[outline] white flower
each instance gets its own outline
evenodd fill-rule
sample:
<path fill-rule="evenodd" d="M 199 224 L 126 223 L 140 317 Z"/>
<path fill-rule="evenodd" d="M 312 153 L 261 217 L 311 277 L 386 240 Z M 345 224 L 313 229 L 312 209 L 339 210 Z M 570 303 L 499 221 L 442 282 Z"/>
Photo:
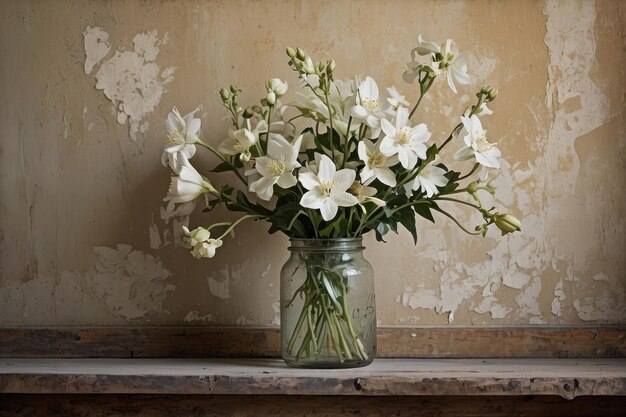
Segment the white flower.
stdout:
<path fill-rule="evenodd" d="M 175 173 L 179 172 L 182 161 L 181 155 L 186 159 L 190 159 L 195 154 L 196 150 L 195 143 L 200 140 L 198 135 L 201 125 L 200 119 L 192 117 L 199 109 L 198 107 L 192 112 L 183 117 L 180 114 L 175 106 L 166 119 L 166 127 L 168 132 L 167 141 L 169 145 L 165 148 L 161 158 L 163 166 L 169 166 Z"/>
<path fill-rule="evenodd" d="M 192 167 L 186 159 L 181 167 L 178 176 L 172 176 L 168 194 L 163 201 L 169 201 L 166 212 L 174 212 L 175 204 L 191 202 L 200 196 L 207 193 L 217 193 L 216 189 Z"/>
<path fill-rule="evenodd" d="M 419 73 L 420 69 L 427 69 L 434 76 L 438 75 L 445 71 L 447 76 L 447 83 L 454 93 L 457 93 L 456 83 L 465 85 L 469 84 L 470 79 L 467 70 L 467 57 L 466 53 L 461 53 L 453 48 L 453 44 L 451 39 L 447 39 L 443 47 L 433 42 L 426 42 L 419 34 L 418 39 L 418 45 L 412 52 L 413 60 L 407 64 L 408 69 L 405 73 L 405 80 L 409 82 L 413 82 Z M 430 62 L 422 63 L 417 61 L 415 54 L 429 57 Z"/>
<path fill-rule="evenodd" d="M 221 239 L 211 239 L 209 230 L 199 227 L 191 231 L 184 225 L 183 229 L 191 246 L 193 247 L 192 254 L 196 259 L 204 258 L 210 258 L 214 257 L 217 248 L 221 247 L 223 243 Z"/>
<path fill-rule="evenodd" d="M 310 172 L 300 173 L 299 179 L 303 186 L 309 191 L 304 194 L 300 202 L 304 208 L 320 209 L 323 220 L 330 221 L 336 216 L 339 207 L 349 207 L 358 204 L 358 199 L 353 195 L 347 192 L 355 180 L 356 175 L 355 171 L 348 169 L 342 169 L 337 171 L 335 165 L 328 156 L 322 155 L 319 161 L 317 174 Z"/>
<path fill-rule="evenodd" d="M 390 167 L 398 163 L 398 156 L 386 157 L 379 149 L 381 142 L 379 141 L 376 146 L 369 140 L 366 139 L 358 143 L 358 153 L 359 157 L 365 164 L 360 174 L 363 184 L 368 185 L 376 179 L 391 187 L 396 186 L 396 179 L 394 174 Z"/>
<path fill-rule="evenodd" d="M 282 188 L 286 189 L 292 187 L 297 183 L 297 178 L 292 174 L 294 169 L 302 166 L 297 160 L 302 139 L 302 135 L 297 138 L 292 145 L 283 136 L 276 134 L 270 134 L 270 138 L 268 144 L 267 155 L 256 158 L 256 163 L 255 168 L 261 176 L 261 178 L 250 184 L 250 190 L 258 194 L 259 198 L 268 201 L 273 195 L 273 187 L 275 183 Z"/>
<path fill-rule="evenodd" d="M 406 99 L 406 97 L 398 92 L 394 86 L 386 89 L 390 97 L 386 99 L 389 104 L 389 107 L 385 110 L 385 114 L 393 116 L 399 107 L 409 107 L 410 103 Z"/>
<path fill-rule="evenodd" d="M 329 113 L 328 108 L 324 102 L 312 91 L 308 88 L 303 88 L 303 89 L 295 93 L 296 97 L 294 101 L 289 104 L 290 105 L 297 108 L 302 113 L 306 116 L 312 117 L 315 120 L 324 123 L 329 119 Z"/>
<path fill-rule="evenodd" d="M 500 150 L 492 143 L 488 142 L 485 131 L 482 127 L 480 120 L 475 114 L 470 118 L 463 116 L 461 118 L 466 133 L 464 140 L 466 146 L 458 150 L 454 155 L 454 159 L 459 160 L 466 160 L 474 157 L 478 163 L 484 167 L 497 169 L 501 166 L 498 159 L 501 155 Z"/>
<path fill-rule="evenodd" d="M 249 161 L 251 156 L 250 147 L 256 145 L 259 140 L 259 134 L 267 132 L 267 123 L 263 120 L 259 121 L 255 128 L 251 129 L 250 121 L 248 118 L 247 123 L 247 128 L 243 128 L 238 130 L 234 130 L 230 129 L 228 134 L 229 138 L 225 139 L 218 147 L 218 151 L 226 155 L 239 155 L 239 158 L 243 161 Z"/>
<path fill-rule="evenodd" d="M 448 183 L 448 179 L 444 176 L 446 172 L 443 168 L 436 166 L 439 162 L 437 156 L 436 159 L 424 167 L 415 178 L 412 189 L 417 191 L 421 188 L 425 191 L 428 199 L 437 193 L 437 187 L 443 187 Z"/>
<path fill-rule="evenodd" d="M 400 162 L 405 169 L 412 169 L 417 164 L 418 158 L 425 159 L 427 147 L 425 144 L 429 139 L 431 134 L 428 130 L 426 125 L 422 123 L 413 127 L 409 127 L 408 108 L 400 107 L 397 112 L 395 126 L 384 118 L 381 123 L 382 129 L 385 135 L 380 144 L 380 150 L 382 154 L 389 157 L 397 154 Z"/>
<path fill-rule="evenodd" d="M 277 78 L 273 78 L 273 79 L 267 81 L 266 83 L 266 87 L 269 93 L 269 91 L 270 91 L 274 92 L 276 97 L 278 98 L 282 96 L 287 93 L 288 87 L 288 83 Z"/>
<path fill-rule="evenodd" d="M 359 205 L 364 212 L 367 212 L 364 206 L 364 202 L 365 203 L 371 202 L 380 207 L 387 205 L 384 200 L 374 197 L 377 192 L 376 188 L 363 185 L 356 180 L 348 190 L 348 192 L 356 197 Z"/>
<path fill-rule="evenodd" d="M 379 92 L 378 87 L 374 79 L 368 76 L 359 86 L 356 101 L 356 105 L 351 110 L 351 115 L 356 119 L 362 122 L 370 128 L 370 138 L 377 138 L 380 134 L 381 119 L 384 117 L 381 107 L 378 102 L 379 98 Z"/>

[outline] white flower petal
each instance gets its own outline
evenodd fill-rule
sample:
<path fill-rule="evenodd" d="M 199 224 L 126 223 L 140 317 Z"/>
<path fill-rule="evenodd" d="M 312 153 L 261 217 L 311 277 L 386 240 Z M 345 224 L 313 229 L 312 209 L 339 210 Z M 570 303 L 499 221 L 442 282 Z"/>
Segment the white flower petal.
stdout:
<path fill-rule="evenodd" d="M 353 183 L 355 179 L 356 175 L 355 171 L 351 169 L 342 169 L 337 171 L 334 176 L 334 180 L 336 183 L 335 189 L 343 191 L 347 190 Z"/>
<path fill-rule="evenodd" d="M 300 205 L 306 208 L 317 209 L 321 208 L 323 196 L 319 192 L 315 191 L 309 191 L 304 194 L 300 201 Z"/>
<path fill-rule="evenodd" d="M 342 191 L 338 191 L 334 190 L 330 197 L 338 206 L 343 207 L 350 207 L 358 204 L 358 199 L 353 195 L 349 193 Z"/>
<path fill-rule="evenodd" d="M 299 180 L 302 185 L 308 190 L 312 190 L 319 186 L 320 184 L 319 180 L 316 174 L 312 172 L 304 172 L 300 171 L 299 176 Z"/>
<path fill-rule="evenodd" d="M 389 186 L 391 187 L 395 187 L 397 182 L 394 174 L 392 170 L 388 168 L 378 168 L 375 170 L 376 178 L 379 180 L 384 184 Z"/>
<path fill-rule="evenodd" d="M 338 206 L 332 198 L 326 198 L 321 201 L 320 209 L 322 217 L 325 221 L 329 221 L 333 219 L 336 215 L 338 210 Z"/>
<path fill-rule="evenodd" d="M 325 155 L 322 155 L 318 166 L 318 176 L 320 181 L 328 181 L 333 180 L 336 172 L 336 168 L 335 165 L 329 157 Z"/>
<path fill-rule="evenodd" d="M 473 157 L 474 153 L 474 151 L 472 147 L 467 146 L 458 150 L 452 158 L 458 161 L 462 161 L 467 160 Z"/>

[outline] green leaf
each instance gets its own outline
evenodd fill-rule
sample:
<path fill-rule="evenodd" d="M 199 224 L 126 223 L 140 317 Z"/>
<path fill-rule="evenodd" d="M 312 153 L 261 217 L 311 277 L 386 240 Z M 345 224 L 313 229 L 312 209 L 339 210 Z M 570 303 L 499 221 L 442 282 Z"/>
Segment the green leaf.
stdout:
<path fill-rule="evenodd" d="M 432 161 L 438 153 L 438 149 L 436 144 L 433 144 L 428 148 L 426 153 L 427 157 L 428 160 Z"/>
<path fill-rule="evenodd" d="M 225 162 L 221 162 L 223 163 L 218 164 L 215 168 L 210 171 L 213 172 L 218 173 L 232 171 L 232 167 L 229 163 Z"/>
<path fill-rule="evenodd" d="M 430 204 L 426 202 L 422 203 L 424 204 L 417 204 L 413 206 L 415 213 L 416 213 L 422 217 L 432 222 L 433 223 L 435 223 L 435 221 L 430 210 Z"/>
<path fill-rule="evenodd" d="M 308 219 L 306 213 L 298 203 L 293 201 L 289 201 L 283 204 L 277 204 L 277 207 L 273 215 L 268 219 L 271 224 L 269 231 L 270 234 L 280 231 L 291 237 L 297 236 L 300 237 L 308 237 L 307 221 Z"/>
<path fill-rule="evenodd" d="M 394 218 L 398 220 L 411 234 L 415 243 L 417 243 L 417 234 L 415 216 L 413 209 L 410 206 L 403 209 L 399 210 L 394 213 Z"/>

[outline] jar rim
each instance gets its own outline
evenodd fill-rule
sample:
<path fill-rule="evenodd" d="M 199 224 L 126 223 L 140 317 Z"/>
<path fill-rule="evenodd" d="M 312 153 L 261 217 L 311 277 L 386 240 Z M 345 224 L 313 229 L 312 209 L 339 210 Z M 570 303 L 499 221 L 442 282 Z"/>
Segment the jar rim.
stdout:
<path fill-rule="evenodd" d="M 362 243 L 362 237 L 355 237 L 353 238 L 327 238 L 323 239 L 317 238 L 290 238 L 291 246 L 287 249 L 298 251 L 335 251 L 339 252 L 344 251 L 361 251 L 365 249 Z"/>

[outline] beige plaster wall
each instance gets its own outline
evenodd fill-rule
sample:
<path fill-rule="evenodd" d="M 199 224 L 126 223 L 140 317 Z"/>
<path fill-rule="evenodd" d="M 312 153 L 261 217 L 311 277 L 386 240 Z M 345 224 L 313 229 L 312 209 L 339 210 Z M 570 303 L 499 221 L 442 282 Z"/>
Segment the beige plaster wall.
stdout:
<path fill-rule="evenodd" d="M 501 90 L 492 115 L 485 118 L 486 127 L 504 153 L 505 167 L 497 180 L 497 202 L 523 220 L 523 233 L 500 239 L 495 230 L 484 239 L 467 237 L 443 218 L 435 225 L 419 220 L 420 238 L 416 247 L 405 232 L 384 246 L 368 236 L 366 254 L 377 270 L 378 317 L 383 325 L 557 325 L 625 322 L 626 194 L 626 139 L 624 131 L 625 3 L 617 1 L 226 1 L 141 1 L 25 0 L 0 3 L 0 325 L 97 324 L 216 324 L 271 325 L 278 321 L 278 272 L 286 257 L 286 238 L 267 235 L 265 225 L 247 225 L 210 260 L 194 261 L 180 245 L 181 224 L 202 225 L 204 214 L 163 222 L 159 210 L 168 185 L 168 171 L 159 164 L 165 137 L 163 120 L 173 105 L 186 112 L 202 103 L 203 138 L 217 145 L 228 127 L 216 90 L 235 81 L 249 100 L 263 93 L 263 81 L 274 75 L 295 84 L 284 55 L 284 46 L 300 46 L 318 57 L 335 57 L 339 75 L 370 74 L 384 85 L 394 85 L 413 99 L 416 95 L 400 76 L 419 32 L 429 39 L 453 38 L 470 56 L 470 73 L 477 89 L 487 81 Z M 475 90 L 463 87 L 456 97 L 439 81 L 420 115 L 438 138 L 448 133 Z M 204 154 L 196 162 L 206 169 L 213 161 Z M 471 224 L 473 219 L 460 209 L 457 215 Z"/>

